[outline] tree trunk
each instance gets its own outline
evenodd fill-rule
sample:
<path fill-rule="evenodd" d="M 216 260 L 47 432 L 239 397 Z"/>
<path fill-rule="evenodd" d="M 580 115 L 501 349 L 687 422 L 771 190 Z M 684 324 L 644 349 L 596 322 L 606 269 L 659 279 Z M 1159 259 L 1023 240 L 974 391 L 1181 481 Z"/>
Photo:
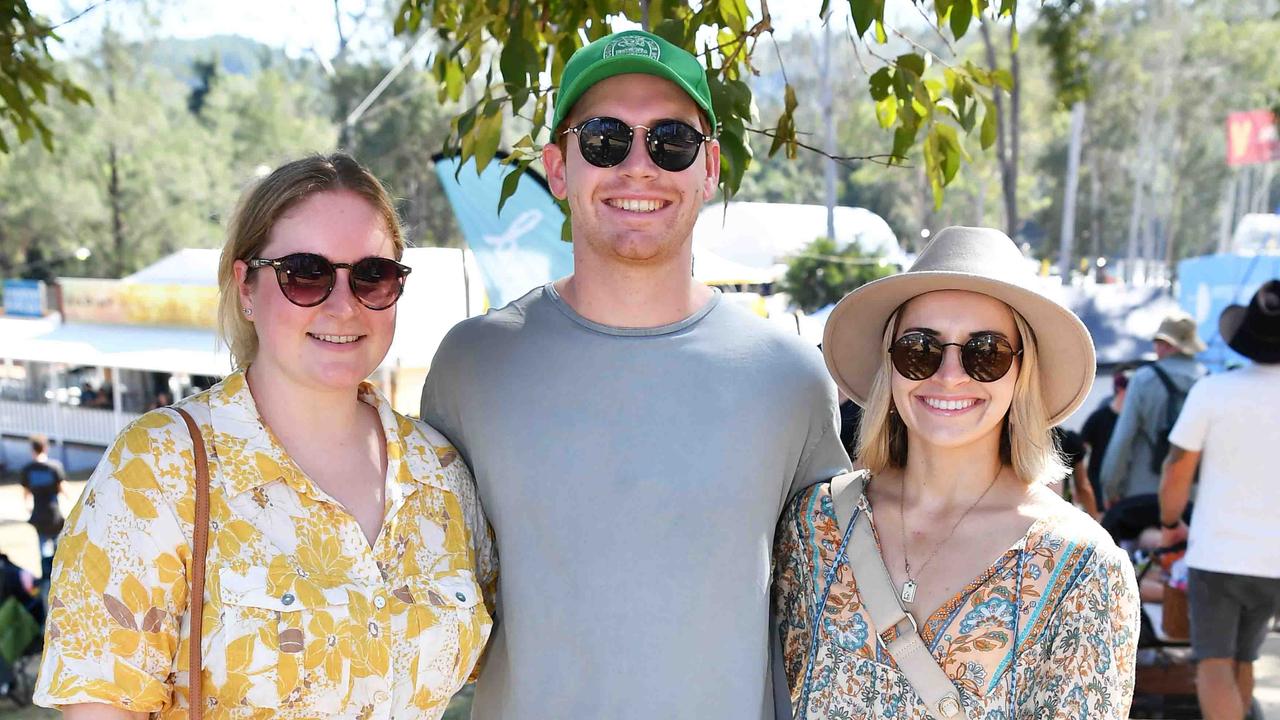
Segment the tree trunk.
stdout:
<path fill-rule="evenodd" d="M 1143 204 L 1145 192 L 1145 185 L 1141 176 L 1141 170 L 1135 168 L 1133 172 L 1133 196 L 1131 214 L 1128 232 L 1126 259 L 1124 271 L 1124 278 L 1126 283 L 1132 284 L 1138 259 L 1138 249 L 1139 237 L 1143 222 Z"/>
<path fill-rule="evenodd" d="M 1020 118 L 1021 98 L 1020 61 L 1016 37 L 1016 26 L 1011 23 L 1009 36 L 1010 42 L 1011 73 L 1013 81 L 1011 94 L 1010 131 L 1010 154 L 1008 160 L 1008 171 L 1005 189 L 1005 199 L 1008 215 L 1009 237 L 1016 239 L 1020 224 L 1017 199 L 1017 190 L 1020 154 Z"/>
<path fill-rule="evenodd" d="M 111 209 L 111 220 L 113 247 L 112 268 L 113 276 L 118 278 L 124 276 L 127 270 L 126 263 L 126 239 L 124 229 L 122 198 L 117 147 L 113 141 L 108 148 L 108 159 L 109 169 L 108 192 L 109 202 Z"/>
<path fill-rule="evenodd" d="M 1060 239 L 1059 272 L 1061 279 L 1066 283 L 1069 279 L 1075 248 L 1075 227 L 1080 158 L 1086 109 L 1084 102 L 1078 101 L 1073 104 L 1071 115 L 1070 138 L 1068 153 L 1067 174 L 1064 193 Z"/>
<path fill-rule="evenodd" d="M 1017 82 L 1017 54 L 1013 53 L 1013 65 L 1014 87 L 1010 97 L 1011 112 L 1006 115 L 1004 101 L 999 88 L 991 90 L 996 114 L 996 144 L 998 165 L 1000 169 L 1007 235 L 1016 240 L 1018 222 L 1016 195 L 1016 162 L 1018 134 L 1017 129 L 1017 110 L 1020 99 Z M 997 69 L 997 55 L 988 24 L 984 19 L 980 26 L 986 52 L 987 64 L 991 70 Z"/>
<path fill-rule="evenodd" d="M 837 154 L 831 71 L 832 47 L 832 34 L 830 26 L 830 12 L 823 22 L 823 44 L 821 102 L 825 125 L 825 143 L 827 152 L 833 155 Z M 836 162 L 832 159 L 827 157 L 824 161 L 824 174 L 826 217 L 827 221 L 826 228 L 827 235 L 834 243 L 836 240 L 834 214 L 836 199 Z"/>
<path fill-rule="evenodd" d="M 1090 190 L 1090 225 L 1091 247 L 1091 261 L 1102 256 L 1102 244 L 1101 171 L 1097 153 L 1091 153 Z"/>
<path fill-rule="evenodd" d="M 1238 175 L 1234 170 L 1223 183 L 1223 191 L 1221 200 L 1219 233 L 1216 252 L 1222 254 L 1228 252 L 1234 223 L 1235 210 L 1234 205 Z"/>
<path fill-rule="evenodd" d="M 113 138 L 108 144 L 108 179 L 107 184 L 108 202 L 111 212 L 111 233 L 113 253 L 109 266 L 114 277 L 119 278 L 123 277 L 127 270 L 126 253 L 127 245 L 124 227 L 124 212 L 118 146 Z M 102 54 L 104 65 L 108 103 L 113 109 L 117 102 L 114 63 L 116 48 L 108 44 L 113 37 L 109 26 L 104 30 Z"/>

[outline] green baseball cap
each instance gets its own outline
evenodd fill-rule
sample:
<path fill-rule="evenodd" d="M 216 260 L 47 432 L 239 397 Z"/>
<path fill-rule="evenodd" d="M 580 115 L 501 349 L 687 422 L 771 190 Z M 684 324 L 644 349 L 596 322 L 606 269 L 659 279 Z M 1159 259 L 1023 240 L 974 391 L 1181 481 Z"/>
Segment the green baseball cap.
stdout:
<path fill-rule="evenodd" d="M 656 35 L 641 30 L 629 30 L 608 35 L 577 50 L 566 64 L 555 101 L 555 110 L 552 128 L 558 127 L 576 102 L 587 90 L 600 81 L 619 74 L 639 73 L 652 75 L 671 81 L 684 90 L 707 115 L 712 135 L 717 132 L 717 123 L 711 100 L 711 95 L 704 69 L 694 55 Z"/>

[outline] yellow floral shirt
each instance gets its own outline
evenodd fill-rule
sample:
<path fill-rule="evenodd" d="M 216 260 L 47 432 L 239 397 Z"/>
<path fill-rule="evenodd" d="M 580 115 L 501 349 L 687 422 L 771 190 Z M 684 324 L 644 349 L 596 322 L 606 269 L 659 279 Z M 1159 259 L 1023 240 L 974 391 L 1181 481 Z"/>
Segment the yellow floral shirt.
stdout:
<path fill-rule="evenodd" d="M 399 416 L 371 385 L 360 386 L 361 400 L 377 409 L 387 441 L 386 503 L 383 526 L 372 549 L 355 519 L 307 477 L 262 424 L 242 372 L 179 404 L 200 426 L 210 462 L 210 524 L 203 619 L 202 652 L 205 718 L 439 718 L 478 660 L 493 624 L 486 603 L 496 579 L 497 558 L 470 472 L 444 437 L 422 422 Z M 185 718 L 188 701 L 188 599 L 194 514 L 194 465 L 191 440 L 183 420 L 170 409 L 146 413 L 121 434 L 91 478 L 67 524 L 55 560 L 49 622 L 35 701 L 45 707 L 95 701 L 166 718 Z"/>

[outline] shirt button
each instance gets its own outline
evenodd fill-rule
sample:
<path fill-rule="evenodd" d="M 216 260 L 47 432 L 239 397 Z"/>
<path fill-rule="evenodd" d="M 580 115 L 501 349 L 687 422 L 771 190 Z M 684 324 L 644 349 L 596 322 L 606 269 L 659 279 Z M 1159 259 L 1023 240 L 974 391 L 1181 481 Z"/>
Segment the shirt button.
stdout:
<path fill-rule="evenodd" d="M 379 595 L 374 598 L 373 602 L 374 606 L 378 609 L 382 609 L 386 606 L 386 601 L 383 596 Z"/>
<path fill-rule="evenodd" d="M 282 595 L 280 599 L 281 603 L 287 606 L 293 604 L 296 598 L 292 593 L 287 593 Z"/>
<path fill-rule="evenodd" d="M 467 598 L 463 592 L 456 592 L 455 596 L 458 600 L 462 602 L 466 602 Z"/>

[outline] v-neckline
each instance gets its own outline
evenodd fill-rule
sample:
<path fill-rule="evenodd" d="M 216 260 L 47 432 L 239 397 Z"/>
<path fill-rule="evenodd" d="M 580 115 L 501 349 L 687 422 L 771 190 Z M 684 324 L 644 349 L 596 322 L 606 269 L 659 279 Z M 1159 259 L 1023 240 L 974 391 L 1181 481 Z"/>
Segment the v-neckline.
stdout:
<path fill-rule="evenodd" d="M 1056 513 L 1049 513 L 1034 520 L 1023 534 L 973 579 L 968 582 L 957 592 L 948 598 L 923 620 L 916 616 L 916 622 L 922 639 L 926 644 L 931 646 L 937 633 L 946 627 L 942 624 L 964 601 L 1021 552 L 1025 550 L 1028 542 L 1041 528 L 1055 517 Z M 880 536 L 874 520 L 874 514 L 869 497 L 864 494 L 859 504 L 862 513 L 866 513 L 878 550 L 882 555 Z M 827 494 L 828 500 L 827 506 L 833 510 L 828 484 Z M 856 578 L 853 578 L 856 593 Z M 911 612 L 914 618 L 917 613 Z"/>

